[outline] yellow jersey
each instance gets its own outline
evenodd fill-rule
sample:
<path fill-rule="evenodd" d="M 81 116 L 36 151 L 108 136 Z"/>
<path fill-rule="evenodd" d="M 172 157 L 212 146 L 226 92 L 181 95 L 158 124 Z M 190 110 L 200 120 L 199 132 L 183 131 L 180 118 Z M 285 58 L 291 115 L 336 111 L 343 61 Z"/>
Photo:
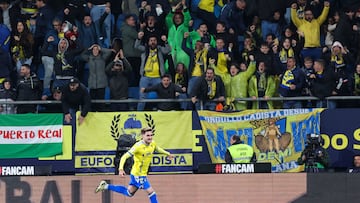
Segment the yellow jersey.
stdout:
<path fill-rule="evenodd" d="M 155 151 L 162 154 L 169 155 L 171 154 L 160 147 L 159 148 L 153 140 L 150 144 L 147 144 L 142 140 L 134 144 L 130 150 L 122 156 L 120 161 L 119 170 L 123 170 L 124 165 L 127 158 L 132 157 L 134 158 L 134 163 L 132 167 L 131 174 L 135 176 L 146 176 L 148 172 L 148 170 L 152 160 L 153 154 Z"/>

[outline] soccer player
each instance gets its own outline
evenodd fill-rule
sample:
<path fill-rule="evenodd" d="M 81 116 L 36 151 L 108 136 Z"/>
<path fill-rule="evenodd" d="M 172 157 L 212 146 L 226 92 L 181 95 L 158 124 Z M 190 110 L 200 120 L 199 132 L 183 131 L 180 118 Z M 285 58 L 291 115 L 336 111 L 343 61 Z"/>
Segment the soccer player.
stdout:
<path fill-rule="evenodd" d="M 144 189 L 148 194 L 151 203 L 158 203 L 155 191 L 151 186 L 147 178 L 148 169 L 152 159 L 154 151 L 158 152 L 158 153 L 167 155 L 167 158 L 173 159 L 173 155 L 156 145 L 156 144 L 152 139 L 153 135 L 153 131 L 150 127 L 146 127 L 141 130 L 142 140 L 133 145 L 131 149 L 121 157 L 119 168 L 119 176 L 125 176 L 124 168 L 125 160 L 131 157 L 134 157 L 134 163 L 131 171 L 130 178 L 129 186 L 126 188 L 125 186 L 108 184 L 104 181 L 101 181 L 97 188 L 96 187 L 95 193 L 106 190 L 110 190 L 115 192 L 120 193 L 126 196 L 131 197 L 135 194 L 138 189 Z"/>

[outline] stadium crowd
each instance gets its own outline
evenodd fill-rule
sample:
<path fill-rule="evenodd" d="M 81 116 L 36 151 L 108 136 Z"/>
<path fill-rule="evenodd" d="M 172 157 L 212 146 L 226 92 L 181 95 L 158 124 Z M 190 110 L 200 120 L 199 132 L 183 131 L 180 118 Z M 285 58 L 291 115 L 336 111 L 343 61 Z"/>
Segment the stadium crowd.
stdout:
<path fill-rule="evenodd" d="M 63 93 L 71 91 L 68 87 L 80 82 L 81 95 L 87 94 L 82 90 L 87 89 L 90 99 L 95 100 L 109 99 L 120 100 L 137 97 L 140 99 L 155 98 L 148 92 L 157 91 L 157 97 L 162 99 L 189 98 L 189 102 L 179 102 L 175 105 L 156 105 L 162 110 L 190 109 L 199 108 L 199 100 L 206 101 L 203 108 L 211 110 L 241 110 L 249 108 L 283 108 L 322 107 L 331 108 L 358 107 L 358 101 L 326 101 L 327 96 L 360 96 L 360 2 L 356 0 L 184 0 L 56 0 L 0 0 L 0 83 L 2 83 L 0 94 L 1 101 L 58 100 L 65 102 Z M 36 105 L 26 104 L 16 106 L 12 105 L 1 105 L 1 113 L 25 113 L 38 111 Z M 91 111 L 128 110 L 130 106 L 126 103 L 112 104 L 110 107 L 100 103 L 92 103 Z M 273 97 L 298 97 L 301 96 L 314 96 L 320 100 L 310 101 L 286 100 L 280 103 L 265 99 Z M 148 108 L 145 103 L 141 102 L 134 108 L 141 111 Z M 253 102 L 240 101 L 236 98 L 254 98 Z M 43 106 L 44 111 L 56 111 L 57 107 L 50 110 L 48 106 Z"/>

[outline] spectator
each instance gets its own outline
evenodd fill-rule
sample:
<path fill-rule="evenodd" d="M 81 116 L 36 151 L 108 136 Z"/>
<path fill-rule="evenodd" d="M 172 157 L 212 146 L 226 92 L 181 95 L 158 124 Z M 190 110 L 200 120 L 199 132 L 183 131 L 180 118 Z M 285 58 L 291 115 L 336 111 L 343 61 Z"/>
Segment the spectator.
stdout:
<path fill-rule="evenodd" d="M 80 109 L 79 106 L 81 106 L 81 112 L 78 121 L 80 126 L 83 123 L 86 116 L 90 110 L 91 108 L 91 99 L 87 89 L 83 84 L 81 84 L 77 78 L 74 78 L 70 79 L 69 84 L 64 87 L 62 91 L 62 97 L 61 97 L 63 113 L 65 114 L 64 122 L 69 123 L 71 122 L 73 116 L 75 116 L 75 112 Z"/>
<path fill-rule="evenodd" d="M 255 55 L 256 51 L 256 44 L 254 40 L 250 36 L 246 36 L 244 40 L 243 49 L 241 53 L 241 58 L 240 62 L 249 63 L 250 63 L 249 55 Z"/>
<path fill-rule="evenodd" d="M 164 29 L 164 25 L 160 24 L 160 22 L 158 22 L 157 17 L 153 14 L 150 13 L 146 18 L 145 24 L 143 24 L 143 28 L 142 29 L 144 33 L 144 37 L 143 38 L 142 43 L 145 44 L 148 42 L 148 38 L 151 36 L 156 36 L 158 41 L 160 41 L 162 35 L 166 35 L 167 34 L 167 30 Z"/>
<path fill-rule="evenodd" d="M 54 16 L 54 11 L 46 4 L 48 0 L 36 0 L 36 6 L 38 9 L 36 13 L 35 14 L 36 18 L 34 38 L 34 47 L 33 45 L 34 51 L 34 57 L 35 63 L 37 66 L 39 62 L 38 55 L 39 51 L 38 51 L 42 46 L 44 42 L 45 36 L 48 30 L 52 29 L 51 23 L 55 15 Z"/>
<path fill-rule="evenodd" d="M 353 50 L 355 48 L 353 48 L 355 43 L 353 43 L 355 39 L 354 40 L 355 33 L 353 30 L 354 21 L 355 15 L 353 8 L 345 8 L 344 13 L 342 13 L 341 12 L 339 21 L 337 24 L 333 34 L 334 38 L 334 42 L 337 41 L 341 43 L 345 48 L 349 50 Z"/>
<path fill-rule="evenodd" d="M 124 55 L 121 49 L 116 55 L 113 61 L 108 64 L 106 68 L 106 72 L 109 77 L 110 99 L 115 100 L 124 100 L 128 99 L 128 80 L 127 76 L 131 70 L 132 68 L 130 64 L 124 56 Z M 126 111 L 129 109 L 127 103 L 112 103 L 111 106 L 111 110 L 114 111 Z"/>
<path fill-rule="evenodd" d="M 231 61 L 233 57 L 232 52 L 227 49 L 227 47 L 225 47 L 225 43 L 224 39 L 219 38 L 217 39 L 216 40 L 216 47 L 210 49 L 207 55 L 208 60 L 209 62 L 212 58 L 214 61 L 215 67 L 214 69 L 216 74 L 218 75 L 225 74 L 229 72 L 228 67 L 231 63 Z"/>
<path fill-rule="evenodd" d="M 17 84 L 16 91 L 17 89 L 16 100 L 19 101 L 27 101 L 40 100 L 42 91 L 41 83 L 35 73 L 32 73 L 31 70 L 30 65 L 24 63 L 21 67 L 19 75 L 20 75 L 19 80 L 18 78 Z M 35 113 L 37 105 L 35 104 L 21 104 L 17 105 L 17 113 L 19 114 L 30 113 Z"/>
<path fill-rule="evenodd" d="M 310 78 L 310 76 L 315 73 L 313 66 L 313 61 L 311 57 L 306 57 L 304 60 L 304 65 L 302 68 L 303 73 L 304 71 L 305 78 L 305 82 L 304 87 L 302 92 L 302 96 L 312 96 L 310 88 L 311 88 L 311 81 L 314 79 Z M 316 102 L 314 101 L 303 101 L 303 107 L 312 108 L 314 107 Z"/>
<path fill-rule="evenodd" d="M 233 103 L 235 109 L 233 110 L 243 110 L 247 108 L 247 102 L 245 101 L 236 101 L 236 99 L 243 98 L 247 98 L 248 96 L 248 82 L 251 77 L 254 73 L 256 69 L 256 63 L 254 60 L 254 56 L 250 55 L 250 61 L 249 67 L 245 70 L 241 71 L 239 65 L 235 64 L 231 65 L 230 70 L 230 74 L 227 75 L 231 77 L 227 79 L 223 78 L 224 85 L 225 84 L 225 88 L 227 99 L 232 103 Z M 227 104 L 229 104 L 229 101 L 227 101 Z M 228 86 L 226 83 L 229 83 Z"/>
<path fill-rule="evenodd" d="M 12 73 L 13 67 L 12 62 L 10 56 L 9 51 L 6 51 L 1 48 L 0 49 L 0 59 L 1 63 L 0 68 L 0 82 L 2 82 L 5 78 L 9 78 L 10 76 L 11 71 Z M 0 33 L 0 39 L 1 37 L 1 32 Z M 0 26 L 1 27 L 1 24 Z M 0 29 L 1 31 L 1 28 Z"/>
<path fill-rule="evenodd" d="M 184 34 L 184 33 L 189 31 L 189 22 L 191 19 L 190 13 L 188 9 L 185 4 L 182 4 L 186 1 L 182 1 L 177 4 L 177 5 L 172 7 L 172 11 L 167 14 L 166 19 L 166 25 L 168 29 L 168 39 L 169 45 L 171 48 L 171 56 L 172 54 L 174 64 L 178 64 L 180 62 L 184 63 L 187 69 L 189 66 L 190 59 L 189 57 L 184 51 L 182 48 L 182 42 Z"/>
<path fill-rule="evenodd" d="M 207 67 L 206 71 L 202 77 L 198 79 L 191 93 L 190 92 L 191 99 L 197 110 L 200 110 L 200 100 L 202 103 L 204 111 L 205 110 L 210 110 L 214 111 L 218 103 L 223 103 L 225 100 L 225 89 L 224 84 L 222 80 L 219 76 L 215 75 L 215 71 L 213 68 Z"/>
<path fill-rule="evenodd" d="M 326 27 L 326 31 L 325 29 L 326 34 L 325 39 L 325 46 L 329 49 L 330 49 L 334 41 L 334 32 L 337 26 L 338 22 L 339 19 L 335 20 L 337 18 L 339 18 L 339 17 L 338 13 L 334 15 L 335 16 L 334 17 L 329 17 L 328 20 L 328 25 Z"/>
<path fill-rule="evenodd" d="M 141 45 L 141 41 L 144 35 L 144 32 L 138 32 L 138 38 L 135 42 L 135 48 L 139 49 L 142 53 L 141 55 L 141 59 L 140 74 L 141 76 L 139 84 L 139 88 L 144 88 L 152 86 L 156 84 L 160 83 L 160 77 L 165 74 L 164 61 L 164 56 L 168 54 L 171 50 L 167 42 L 166 36 L 162 36 L 162 40 L 165 44 L 165 46 L 159 46 L 157 40 L 156 36 L 150 37 L 147 46 Z M 138 111 L 143 111 L 146 103 L 139 102 L 137 108 Z M 146 94 L 140 91 L 139 96 L 140 99 L 146 99 Z"/>
<path fill-rule="evenodd" d="M 26 24 L 22 21 L 18 21 L 17 24 L 16 30 L 14 30 L 12 38 L 12 43 L 11 47 L 12 57 L 16 65 L 16 69 L 18 73 L 19 72 L 22 64 L 27 64 L 31 65 L 33 56 L 33 52 L 32 47 L 34 43 L 33 35 L 32 34 L 29 30 Z"/>
<path fill-rule="evenodd" d="M 196 31 L 191 31 L 189 34 L 191 41 L 191 45 L 192 49 L 195 49 L 196 42 L 198 41 L 202 41 L 207 49 L 209 49 L 211 44 L 211 47 L 215 47 L 215 40 L 214 36 L 209 33 L 207 25 L 204 23 L 202 23 Z"/>
<path fill-rule="evenodd" d="M 94 22 L 89 14 L 86 14 L 83 18 L 82 22 L 77 22 L 76 26 L 78 27 L 79 33 L 79 41 L 82 46 L 83 47 L 87 48 L 94 44 L 98 44 L 99 43 L 99 39 L 100 37 L 96 30 L 95 22 Z"/>
<path fill-rule="evenodd" d="M 0 114 L 14 114 L 16 113 L 16 109 L 14 104 L 11 104 L 12 101 L 15 101 L 16 97 L 16 91 L 12 86 L 11 82 L 9 79 L 5 79 L 2 83 L 2 87 L 3 86 L 0 90 L 0 101 L 6 102 L 8 103 L 1 104 L 0 107 Z"/>
<path fill-rule="evenodd" d="M 42 52 L 45 52 L 47 49 L 49 54 L 53 57 L 54 62 L 54 66 L 53 70 L 54 70 L 55 79 L 53 83 L 53 88 L 66 86 L 70 79 L 76 76 L 76 68 L 77 68 L 74 64 L 74 58 L 83 50 L 78 43 L 78 48 L 73 50 L 69 50 L 69 43 L 67 39 L 63 38 L 60 39 L 58 45 L 57 49 L 49 51 L 48 46 L 56 39 L 50 36 L 47 41 L 46 40 L 42 49 Z M 44 91 L 43 95 L 43 99 L 47 99 L 44 97 L 49 96 L 48 91 Z"/>
<path fill-rule="evenodd" d="M 319 98 L 320 100 L 321 101 L 316 101 L 316 107 L 319 108 L 325 108 L 332 109 L 336 108 L 336 102 L 333 100 L 326 100 L 326 96 L 327 97 L 338 94 L 336 92 L 336 77 L 333 69 L 327 68 L 325 66 L 325 61 L 321 59 L 319 59 L 315 61 L 314 66 L 314 73 L 309 76 L 310 80 L 310 84 L 311 94 L 315 97 Z"/>
<path fill-rule="evenodd" d="M 188 74 L 184 64 L 180 63 L 176 65 L 175 73 L 173 79 L 171 80 L 175 82 L 173 83 L 181 88 L 185 88 L 187 90 L 188 90 L 187 88 L 189 83 Z M 189 106 L 188 103 L 189 102 L 181 102 L 180 104 L 180 108 L 183 110 L 187 110 Z M 179 93 L 179 95 L 177 95 L 177 98 L 182 99 L 186 99 L 188 98 L 186 93 Z"/>
<path fill-rule="evenodd" d="M 360 96 L 360 62 L 358 62 L 356 66 L 355 73 L 353 75 L 353 79 L 352 77 L 353 81 L 352 82 L 353 86 L 352 87 L 353 91 L 353 95 L 358 96 Z"/>
<path fill-rule="evenodd" d="M 64 2 L 66 4 L 62 7 L 61 8 L 61 14 L 63 17 L 63 21 L 68 21 L 72 23 L 76 22 L 77 21 L 81 21 L 85 15 L 86 11 L 87 11 L 86 4 L 86 0 L 66 0 L 68 1 Z M 58 6 L 57 9 L 60 9 Z M 56 2 L 59 3 L 61 2 Z"/>
<path fill-rule="evenodd" d="M 38 11 L 38 9 L 36 5 L 36 0 L 23 0 L 19 2 L 21 17 L 22 18 L 28 23 L 30 27 L 29 28 L 30 30 L 34 35 L 35 31 L 36 25 L 35 17 L 36 19 L 36 14 Z"/>
<path fill-rule="evenodd" d="M 273 75 L 277 75 L 281 73 L 282 73 L 283 69 L 282 70 L 281 65 L 277 65 L 276 63 L 277 55 L 274 54 L 270 49 L 269 44 L 265 43 L 262 43 L 259 50 L 255 53 L 255 61 L 263 61 L 265 64 L 267 68 L 267 73 Z"/>
<path fill-rule="evenodd" d="M 332 46 L 331 51 L 323 55 L 323 57 L 326 61 L 326 65 L 328 65 L 330 69 L 334 71 L 336 75 L 337 81 L 336 91 L 338 96 L 350 96 L 352 92 L 351 91 L 351 84 L 349 79 L 349 75 L 353 74 L 353 68 L 351 67 L 354 62 L 353 63 L 353 58 L 348 50 L 344 48 L 340 42 L 336 41 L 335 41 Z M 349 104 L 348 101 L 339 101 L 338 103 L 339 107 L 348 107 Z"/>
<path fill-rule="evenodd" d="M 235 34 L 235 36 L 238 36 L 237 43 L 242 44 L 244 40 L 244 34 L 246 30 L 245 19 L 245 15 L 246 1 L 244 0 L 236 0 L 228 3 L 223 7 L 221 14 L 219 19 L 224 22 L 225 22 L 227 28 L 231 34 Z"/>
<path fill-rule="evenodd" d="M 96 23 L 96 28 L 97 32 L 99 35 L 99 39 L 98 43 L 103 47 L 109 48 L 108 47 L 110 46 L 113 28 L 114 26 L 114 17 L 111 13 L 111 5 L 110 1 L 106 0 L 92 0 L 88 1 L 88 8 L 90 9 L 90 13 L 91 17 L 94 22 L 98 22 L 100 23 Z"/>
<path fill-rule="evenodd" d="M 207 56 L 208 50 L 204 47 L 204 43 L 201 40 L 196 42 L 195 47 L 195 49 L 188 48 L 186 45 L 186 40 L 189 36 L 189 32 L 185 32 L 184 34 L 184 38 L 182 43 L 182 47 L 185 52 L 189 55 L 190 59 L 190 63 L 188 68 L 187 71 L 189 75 L 188 78 L 189 78 L 188 87 L 188 94 L 190 94 L 195 83 L 197 79 L 201 77 L 206 69 L 207 67 Z"/>
<path fill-rule="evenodd" d="M 134 87 L 138 86 L 140 78 L 139 67 L 140 69 L 140 63 L 141 59 L 140 58 L 141 52 L 137 49 L 134 46 L 136 39 L 137 41 L 138 33 L 136 29 L 136 21 L 134 16 L 129 14 L 125 18 L 125 22 L 120 29 L 121 29 L 124 54 L 124 55 L 127 59 L 133 68 L 129 80 L 129 85 L 130 87 Z"/>
<path fill-rule="evenodd" d="M 89 49 L 84 51 L 81 55 L 82 59 L 88 63 L 89 69 L 88 88 L 90 89 L 90 93 L 91 99 L 97 99 L 101 100 L 105 99 L 105 89 L 108 84 L 106 73 L 105 71 L 106 67 L 106 62 L 112 54 L 112 50 L 104 48 L 102 48 L 98 45 L 94 43 Z M 104 111 L 105 106 L 102 104 L 93 104 L 92 109 L 94 111 Z"/>
<path fill-rule="evenodd" d="M 68 40 L 69 44 L 69 48 L 70 50 L 78 48 L 77 47 L 76 40 L 78 39 L 79 35 L 78 28 L 74 25 L 72 24 L 68 21 L 64 21 L 62 24 L 62 32 L 65 38 Z"/>
<path fill-rule="evenodd" d="M 265 41 L 267 35 L 270 33 L 275 34 L 276 38 L 280 38 L 281 32 L 281 25 L 280 21 L 281 21 L 283 17 L 280 17 L 285 13 L 286 7 L 286 2 L 282 0 L 275 0 L 271 1 L 271 3 L 267 0 L 258 0 L 257 3 L 258 14 L 261 21 L 261 23 L 262 39 Z"/>
<path fill-rule="evenodd" d="M 215 16 L 215 7 L 221 9 L 224 5 L 223 1 L 211 0 L 199 0 L 199 2 L 197 12 L 197 17 L 198 17 L 208 26 L 210 34 L 211 33 L 215 33 L 216 28 L 215 28 L 214 24 L 219 16 L 220 12 L 218 12 Z"/>
<path fill-rule="evenodd" d="M 316 107 L 319 108 L 325 108 L 332 109 L 336 108 L 336 102 L 333 100 L 326 100 L 326 97 L 332 96 L 337 94 L 336 89 L 336 83 L 337 79 L 333 70 L 334 69 L 326 68 L 325 65 L 325 61 L 321 59 L 319 59 L 314 62 L 314 73 L 309 76 L 311 87 L 310 85 L 311 93 L 312 95 L 320 99 L 319 101 L 316 101 Z"/>
<path fill-rule="evenodd" d="M 62 22 L 60 19 L 56 18 L 52 21 L 53 28 L 48 31 L 45 36 L 45 40 L 42 48 L 41 49 L 41 56 L 42 54 L 41 60 L 44 68 L 43 89 L 43 95 L 47 95 L 48 97 L 51 93 L 50 90 L 50 86 L 52 79 L 53 81 L 54 64 L 54 60 L 53 55 L 58 52 L 59 39 L 64 37 L 61 29 L 62 27 Z"/>
<path fill-rule="evenodd" d="M 186 91 L 186 87 L 181 87 L 171 82 L 171 76 L 168 74 L 164 74 L 161 78 L 161 82 L 158 84 L 145 88 L 141 88 L 141 92 L 149 92 L 153 91 L 157 92 L 158 98 L 161 99 L 176 99 L 177 93 L 185 93 Z M 179 110 L 180 108 L 179 103 L 177 102 L 158 102 L 157 105 L 157 109 L 162 111 Z"/>
<path fill-rule="evenodd" d="M 219 21 L 217 21 L 216 26 L 216 32 L 214 33 L 215 39 L 220 39 L 218 38 L 224 39 L 225 45 L 225 47 L 229 47 L 232 48 L 237 47 L 238 43 L 237 42 L 236 35 L 232 33 L 232 34 L 228 32 L 227 28 L 226 30 L 226 26 L 225 22 Z M 216 43 L 215 44 L 216 46 Z"/>
<path fill-rule="evenodd" d="M 16 30 L 17 24 L 17 20 L 21 17 L 20 12 L 20 8 L 18 4 L 18 1 L 2 0 L 0 0 L 0 8 L 2 12 L 2 16 L 4 23 L 8 28 L 11 31 Z"/>
<path fill-rule="evenodd" d="M 324 21 L 325 22 L 327 16 L 330 8 L 330 5 L 328 1 L 324 1 L 324 7 L 321 14 L 318 18 L 314 18 L 312 10 L 308 9 L 305 10 L 304 19 L 300 19 L 297 15 L 296 11 L 297 7 L 296 3 L 292 4 L 291 9 L 291 17 L 292 21 L 298 29 L 299 31 L 304 33 L 304 41 L 305 39 L 304 47 L 301 52 L 303 58 L 310 56 L 314 60 L 321 58 L 320 38 L 320 28 Z"/>
<path fill-rule="evenodd" d="M 297 58 L 297 56 L 299 56 L 300 51 L 297 46 L 293 47 L 292 44 L 291 39 L 289 38 L 284 38 L 284 39 L 281 43 L 281 45 L 279 49 L 279 51 L 274 51 L 274 47 L 273 50 L 273 51 L 277 56 L 280 61 L 281 65 L 282 65 L 281 72 L 286 69 L 287 58 L 291 57 L 292 58 Z"/>
<path fill-rule="evenodd" d="M 10 43 L 11 33 L 7 26 L 4 24 L 3 23 L 2 18 L 0 18 L 0 50 L 4 51 L 4 52 L 10 56 Z"/>
<path fill-rule="evenodd" d="M 296 66 L 296 62 L 294 58 L 288 58 L 287 65 L 287 70 L 281 75 L 279 88 L 278 90 L 281 97 L 294 97 L 301 96 L 301 93 L 305 82 L 305 78 L 304 74 L 302 70 Z M 297 108 L 301 108 L 302 106 L 301 101 L 291 100 L 285 100 L 283 103 L 283 107 L 284 109 Z"/>
<path fill-rule="evenodd" d="M 250 78 L 249 83 L 248 93 L 251 98 L 255 99 L 262 98 L 265 100 L 267 100 L 275 95 L 276 91 L 276 85 L 275 81 L 274 76 L 270 75 L 266 72 L 266 67 L 265 63 L 260 61 L 261 62 L 258 62 L 257 70 L 254 75 Z M 252 109 L 272 109 L 274 108 L 273 103 L 272 101 L 253 101 L 252 104 Z"/>
<path fill-rule="evenodd" d="M 50 103 L 43 105 L 40 106 L 43 108 L 39 108 L 39 112 L 44 113 L 62 113 L 62 106 L 61 102 L 62 92 L 62 88 L 58 87 L 56 87 L 52 89 L 51 94 L 50 96 L 46 98 L 46 101 L 50 101 L 53 102 L 58 101 L 61 103 Z"/>

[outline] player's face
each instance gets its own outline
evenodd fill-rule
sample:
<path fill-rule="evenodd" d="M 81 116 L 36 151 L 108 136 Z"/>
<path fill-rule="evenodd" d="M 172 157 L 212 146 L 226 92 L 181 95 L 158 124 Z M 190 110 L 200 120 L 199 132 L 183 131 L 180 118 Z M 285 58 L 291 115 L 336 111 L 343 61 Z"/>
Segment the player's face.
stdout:
<path fill-rule="evenodd" d="M 152 142 L 153 132 L 152 131 L 148 131 L 144 133 L 142 137 L 143 137 L 143 141 L 147 144 L 151 143 Z"/>

